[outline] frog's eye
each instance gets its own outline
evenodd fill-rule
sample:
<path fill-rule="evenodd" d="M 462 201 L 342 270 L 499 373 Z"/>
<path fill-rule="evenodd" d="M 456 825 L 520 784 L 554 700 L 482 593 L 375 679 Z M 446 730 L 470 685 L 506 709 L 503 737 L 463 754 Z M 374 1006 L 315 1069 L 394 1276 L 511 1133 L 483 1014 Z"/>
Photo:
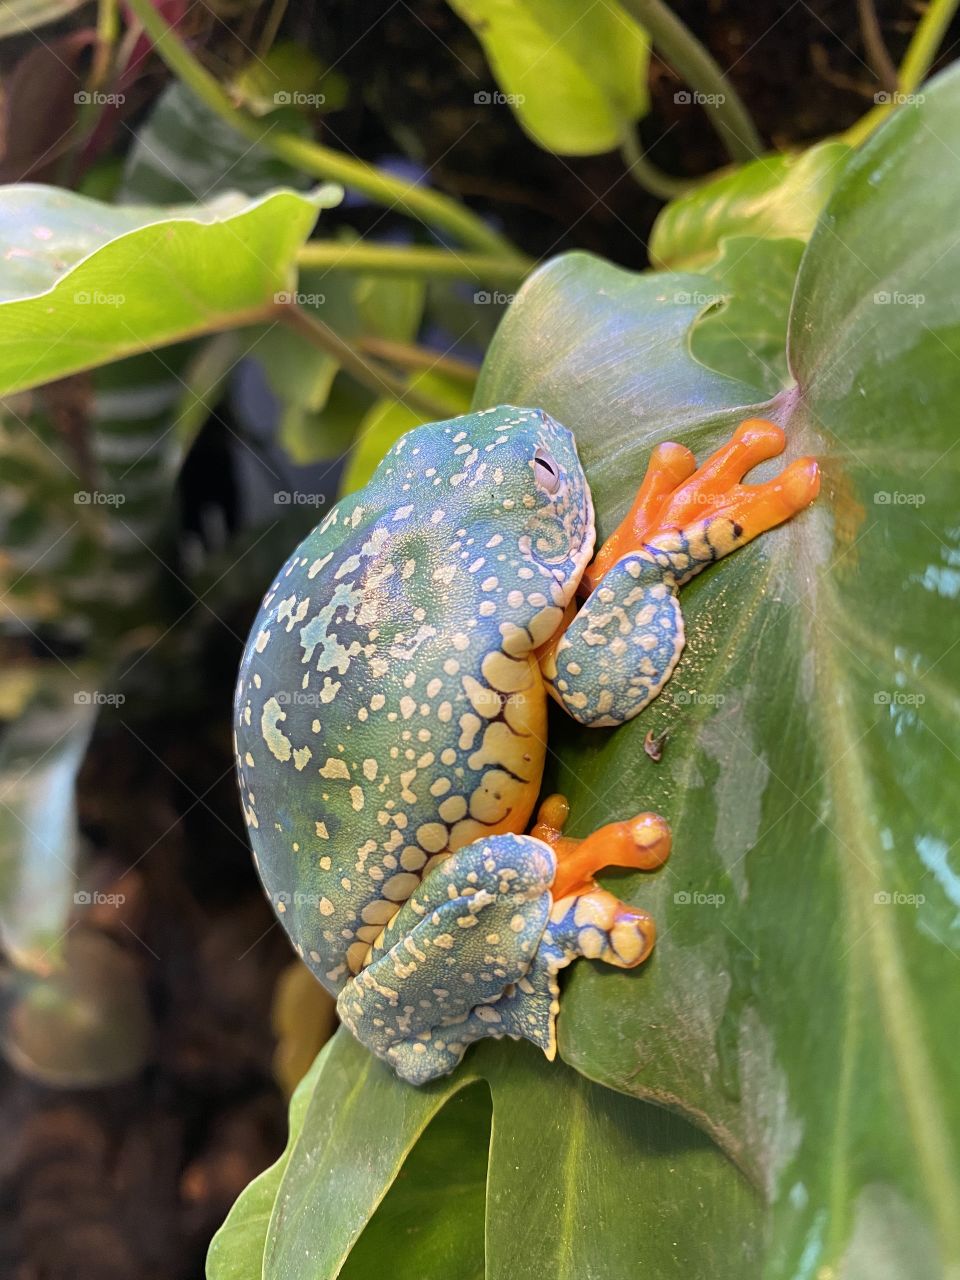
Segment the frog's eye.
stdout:
<path fill-rule="evenodd" d="M 539 447 L 535 452 L 533 461 L 535 477 L 539 485 L 551 494 L 555 494 L 560 486 L 560 468 L 550 453 Z"/>

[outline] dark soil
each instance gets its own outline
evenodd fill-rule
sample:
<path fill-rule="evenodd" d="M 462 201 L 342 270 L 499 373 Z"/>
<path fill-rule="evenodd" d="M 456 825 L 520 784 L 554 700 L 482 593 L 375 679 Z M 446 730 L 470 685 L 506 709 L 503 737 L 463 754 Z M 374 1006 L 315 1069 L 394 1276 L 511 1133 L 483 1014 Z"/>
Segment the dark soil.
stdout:
<path fill-rule="evenodd" d="M 223 626 L 213 625 L 194 677 L 205 691 L 187 715 L 170 710 L 108 721 L 95 740 L 82 776 L 79 800 L 82 826 L 93 847 L 94 880 L 105 891 L 122 892 L 125 903 L 85 922 L 110 934 L 132 959 L 142 979 L 154 1030 L 148 1063 L 136 1078 L 120 1086 L 82 1091 L 45 1087 L 4 1068 L 0 1081 L 0 1278 L 32 1280 L 197 1280 L 209 1238 L 244 1185 L 279 1153 L 284 1140 L 285 1104 L 273 1079 L 270 1013 L 275 984 L 292 955 L 257 885 L 234 793 L 229 734 L 230 687 L 243 635 L 264 584 L 250 580 L 248 600 Z M 347 75 L 354 89 L 350 107 L 330 118 L 326 140 L 374 161 L 401 154 L 430 171 L 434 182 L 497 217 L 514 241 L 538 257 L 571 247 L 588 248 L 629 266 L 646 266 L 645 240 L 659 204 L 626 179 L 618 156 L 562 161 L 537 151 L 504 108 L 474 107 L 474 92 L 493 85 L 472 36 L 442 0 L 394 4 L 336 0 L 323 4 L 292 0 L 283 31 L 310 43 Z M 805 143 L 849 125 L 868 108 L 879 85 L 867 66 L 854 4 L 799 0 L 678 0 L 675 6 L 729 72 L 770 144 Z M 658 165 L 677 174 L 699 174 L 724 163 L 703 112 L 673 102 L 680 83 L 667 66 L 654 63 L 653 110 L 642 131 Z M 893 61 L 899 60 L 916 19 L 915 5 L 890 1 L 877 8 Z M 217 24 L 209 41 L 220 57 L 231 55 L 230 32 Z M 348 215 L 361 230 L 380 216 L 361 207 Z M 178 679 L 158 662 L 155 680 Z"/>

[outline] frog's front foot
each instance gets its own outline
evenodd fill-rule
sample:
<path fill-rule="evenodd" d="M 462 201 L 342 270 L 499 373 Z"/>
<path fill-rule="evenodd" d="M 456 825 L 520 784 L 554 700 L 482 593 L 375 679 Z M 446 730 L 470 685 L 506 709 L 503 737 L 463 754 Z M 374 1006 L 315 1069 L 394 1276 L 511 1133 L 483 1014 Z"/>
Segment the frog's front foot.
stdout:
<path fill-rule="evenodd" d="M 813 501 L 820 488 L 819 468 L 813 458 L 800 458 L 771 480 L 755 486 L 740 483 L 753 466 L 782 452 L 786 438 L 781 428 L 761 418 L 743 421 L 731 440 L 697 469 L 692 453 L 682 446 L 668 442 L 655 448 L 633 506 L 584 573 L 583 588 L 590 593 L 583 607 L 541 655 L 541 667 L 550 692 L 577 721 L 593 726 L 613 726 L 631 719 L 656 697 L 668 680 L 684 647 L 684 627 L 677 594 L 680 587 L 702 569 L 798 513 Z"/>

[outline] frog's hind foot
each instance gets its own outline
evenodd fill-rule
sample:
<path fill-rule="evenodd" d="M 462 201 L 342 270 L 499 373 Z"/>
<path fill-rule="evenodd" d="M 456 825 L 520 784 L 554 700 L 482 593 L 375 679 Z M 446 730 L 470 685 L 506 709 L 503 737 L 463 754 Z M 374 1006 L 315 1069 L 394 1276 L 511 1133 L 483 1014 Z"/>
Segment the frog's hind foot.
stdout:
<path fill-rule="evenodd" d="M 649 912 L 624 902 L 592 879 L 601 868 L 612 866 L 654 870 L 663 865 L 670 853 L 671 836 L 668 824 L 656 813 L 643 813 L 630 820 L 607 824 L 580 841 L 562 834 L 570 809 L 564 796 L 555 794 L 542 801 L 532 833 L 552 847 L 558 866 L 551 889 L 553 904 L 532 968 L 517 985 L 516 993 L 497 1005 L 506 1033 L 534 1041 L 551 1060 L 556 1054 L 556 1020 L 559 1009 L 559 972 L 581 956 L 620 968 L 636 968 L 650 956 L 656 942 L 656 925 Z"/>
<path fill-rule="evenodd" d="M 667 861 L 671 847 L 670 827 L 660 815 L 649 812 L 642 813 L 629 820 L 606 824 L 583 839 L 568 837 L 561 834 L 569 813 L 569 805 L 564 796 L 555 794 L 547 797 L 541 804 L 531 835 L 543 840 L 553 848 L 557 861 L 557 871 L 550 891 L 555 901 L 596 888 L 594 875 L 606 866 L 655 871 Z"/>

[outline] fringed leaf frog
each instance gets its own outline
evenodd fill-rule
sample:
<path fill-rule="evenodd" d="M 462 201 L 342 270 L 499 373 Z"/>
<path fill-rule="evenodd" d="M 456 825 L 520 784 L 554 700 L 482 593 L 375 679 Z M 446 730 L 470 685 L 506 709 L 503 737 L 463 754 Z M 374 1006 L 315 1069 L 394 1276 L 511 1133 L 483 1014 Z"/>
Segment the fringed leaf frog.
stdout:
<path fill-rule="evenodd" d="M 418 1084 L 453 1070 L 470 1043 L 482 1037 L 524 1037 L 555 1055 L 560 970 L 580 955 L 627 969 L 643 962 L 655 944 L 652 918 L 595 884 L 594 873 L 608 865 L 654 869 L 669 855 L 670 828 L 656 813 L 611 823 L 580 842 L 561 835 L 567 807 L 561 796 L 547 799 L 528 835 L 545 761 L 548 693 L 582 726 L 618 726 L 637 715 L 667 683 L 685 643 L 677 590 L 694 574 L 807 506 L 820 488 L 817 463 L 802 458 L 766 484 L 745 487 L 738 482 L 756 463 L 782 452 L 784 433 L 770 421 L 750 420 L 698 470 L 689 449 L 668 442 L 655 448 L 632 509 L 596 555 L 592 498 L 572 434 L 540 409 L 502 406 L 413 429 L 392 447 L 365 488 L 339 502 L 288 559 L 263 601 L 242 660 L 236 697 L 238 766 L 243 805 L 260 876 L 300 956 L 337 999 L 341 1021 L 404 1079 Z"/>

